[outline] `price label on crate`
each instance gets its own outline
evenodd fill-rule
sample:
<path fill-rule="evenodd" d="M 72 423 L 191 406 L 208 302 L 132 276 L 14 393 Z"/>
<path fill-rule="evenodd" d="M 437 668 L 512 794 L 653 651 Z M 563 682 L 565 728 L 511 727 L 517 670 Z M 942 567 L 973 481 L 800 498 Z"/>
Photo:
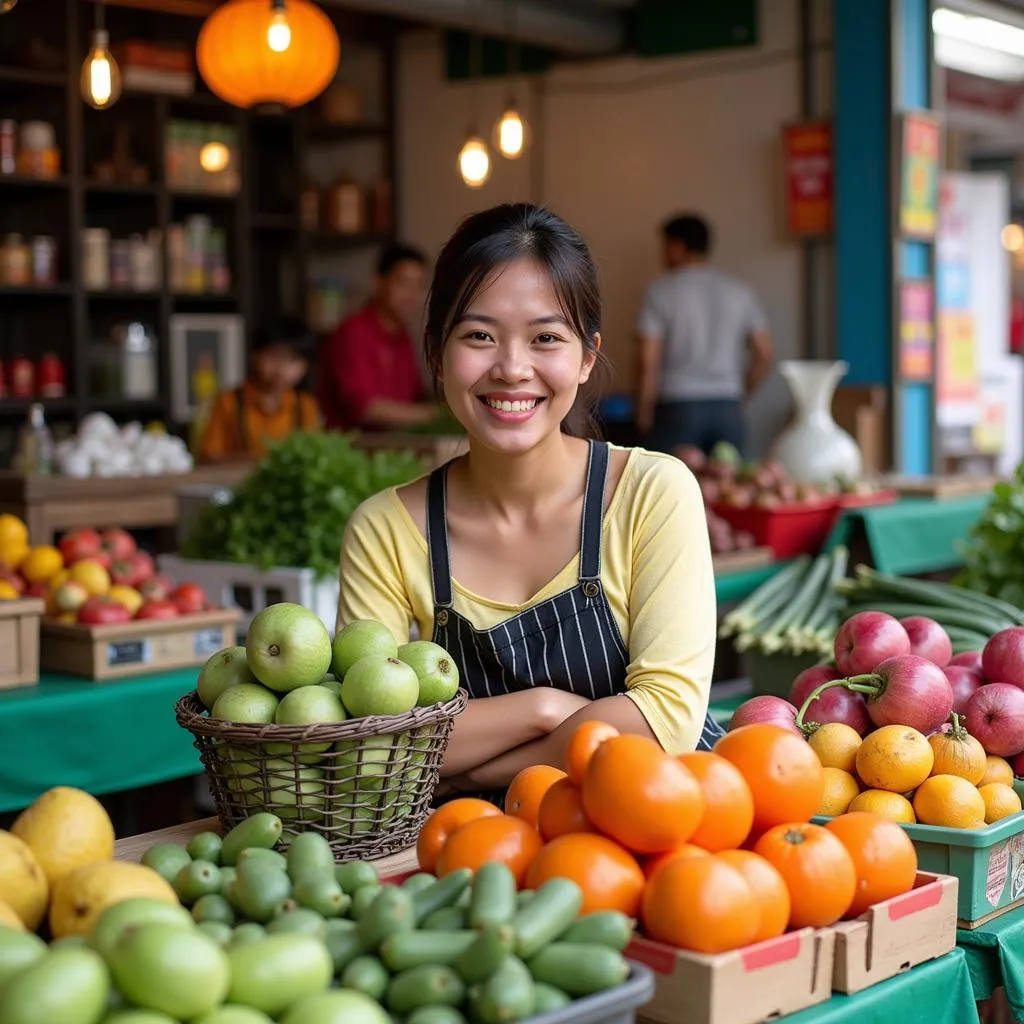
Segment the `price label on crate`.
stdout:
<path fill-rule="evenodd" d="M 138 639 L 107 643 L 107 667 L 130 665 L 149 664 L 153 658 L 151 645 L 148 639 Z"/>
<path fill-rule="evenodd" d="M 193 644 L 196 657 L 208 657 L 220 650 L 223 646 L 223 630 L 219 628 L 208 628 L 195 631 L 193 635 Z"/>

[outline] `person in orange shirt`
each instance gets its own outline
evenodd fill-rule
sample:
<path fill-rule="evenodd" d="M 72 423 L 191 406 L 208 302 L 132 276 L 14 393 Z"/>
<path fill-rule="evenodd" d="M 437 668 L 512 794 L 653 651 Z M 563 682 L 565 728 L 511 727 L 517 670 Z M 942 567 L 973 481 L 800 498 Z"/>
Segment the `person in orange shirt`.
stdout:
<path fill-rule="evenodd" d="M 317 430 L 321 424 L 318 404 L 312 395 L 298 389 L 310 365 L 306 353 L 310 346 L 309 336 L 304 324 L 296 319 L 286 319 L 273 331 L 259 331 L 254 341 L 249 378 L 238 388 L 223 392 L 218 397 L 199 445 L 199 462 L 211 462 L 258 458 L 265 454 L 268 443 L 280 440 L 297 430 Z"/>

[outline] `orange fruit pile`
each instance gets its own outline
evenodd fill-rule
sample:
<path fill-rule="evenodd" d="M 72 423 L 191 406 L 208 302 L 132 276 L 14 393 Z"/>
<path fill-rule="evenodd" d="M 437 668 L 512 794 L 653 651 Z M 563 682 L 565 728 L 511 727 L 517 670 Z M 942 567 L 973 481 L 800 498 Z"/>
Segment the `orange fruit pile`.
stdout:
<path fill-rule="evenodd" d="M 510 784 L 503 811 L 483 801 L 467 797 L 444 804 L 427 819 L 417 847 L 421 869 L 439 874 L 495 860 L 507 865 L 524 888 L 536 888 L 555 877 L 572 879 L 584 893 L 583 914 L 612 908 L 637 918 L 646 937 L 684 949 L 713 954 L 777 937 L 789 929 L 826 926 L 912 888 L 916 876 L 917 854 L 903 829 L 876 813 L 845 813 L 823 827 L 809 822 L 823 802 L 828 776 L 817 751 L 799 735 L 770 724 L 749 725 L 724 735 L 713 751 L 670 756 L 652 739 L 619 733 L 604 722 L 582 724 L 569 743 L 565 771 L 547 766 L 525 768 Z M 850 766 L 859 752 L 846 743 L 843 755 Z"/>

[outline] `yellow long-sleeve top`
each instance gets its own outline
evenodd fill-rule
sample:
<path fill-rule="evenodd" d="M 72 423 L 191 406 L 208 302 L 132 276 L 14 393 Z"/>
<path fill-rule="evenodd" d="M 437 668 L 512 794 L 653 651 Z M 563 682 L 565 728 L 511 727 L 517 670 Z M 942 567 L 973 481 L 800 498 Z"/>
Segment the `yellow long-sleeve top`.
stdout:
<path fill-rule="evenodd" d="M 695 477 L 678 459 L 637 448 L 630 451 L 622 476 L 604 514 L 601 580 L 630 658 L 624 686 L 664 748 L 672 754 L 696 748 L 708 705 L 716 636 L 716 603 L 711 552 L 702 498 Z M 417 622 L 422 638 L 432 637 L 434 610 L 427 542 L 393 487 L 361 503 L 348 522 L 341 551 L 338 627 L 359 619 L 374 619 L 387 625 L 401 643 L 409 638 L 411 622 Z M 576 585 L 580 564 L 578 555 L 526 605 L 512 605 L 477 595 L 453 580 L 454 609 L 477 629 L 486 630 Z"/>

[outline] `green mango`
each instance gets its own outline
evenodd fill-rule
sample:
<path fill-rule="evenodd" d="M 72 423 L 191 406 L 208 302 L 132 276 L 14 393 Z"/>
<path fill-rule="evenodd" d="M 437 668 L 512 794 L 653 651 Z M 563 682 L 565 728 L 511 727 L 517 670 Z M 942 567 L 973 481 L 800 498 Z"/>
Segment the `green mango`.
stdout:
<path fill-rule="evenodd" d="M 173 883 L 175 891 L 183 904 L 190 906 L 206 895 L 221 893 L 220 869 L 210 861 L 202 860 L 193 860 L 181 868 Z"/>
<path fill-rule="evenodd" d="M 234 928 L 232 938 L 229 946 L 233 948 L 261 940 L 266 937 L 267 931 L 262 925 L 255 922 L 246 922 L 239 925 Z"/>
<path fill-rule="evenodd" d="M 233 903 L 250 920 L 265 924 L 275 917 L 291 894 L 291 881 L 286 873 L 266 864 L 251 860 L 239 864 L 233 886 Z"/>
<path fill-rule="evenodd" d="M 187 845 L 186 850 L 193 859 L 209 861 L 217 866 L 220 862 L 220 856 L 223 840 L 217 833 L 206 831 L 195 835 Z"/>
<path fill-rule="evenodd" d="M 319 939 L 299 934 L 275 934 L 260 941 L 231 949 L 228 954 L 231 979 L 228 1000 L 258 1009 L 272 1016 L 277 1016 L 304 996 L 327 990 L 333 975 L 333 963 L 325 944 Z"/>
<path fill-rule="evenodd" d="M 282 1019 L 282 1024 L 391 1024 L 391 1018 L 377 1002 L 362 993 L 351 990 L 335 990 L 305 997 L 296 1002 Z"/>
<path fill-rule="evenodd" d="M 276 867 L 283 871 L 287 869 L 288 863 L 285 856 L 277 851 L 258 847 L 250 847 L 240 852 L 235 866 L 251 860 L 263 862 L 269 866 Z"/>
<path fill-rule="evenodd" d="M 34 934 L 7 927 L 0 927 L 0 995 L 4 990 L 8 983 L 39 960 L 47 955 L 47 947 L 43 940 Z"/>
<path fill-rule="evenodd" d="M 337 917 L 346 911 L 351 903 L 351 899 L 342 890 L 335 880 L 333 870 L 327 873 L 307 871 L 294 882 L 293 897 L 299 905 L 309 909 L 326 918 Z"/>
<path fill-rule="evenodd" d="M 194 923 L 192 916 L 183 907 L 148 898 L 132 898 L 112 905 L 104 910 L 94 925 L 88 941 L 91 947 L 106 959 L 127 930 L 147 923 L 161 923 L 189 929 Z"/>
<path fill-rule="evenodd" d="M 267 934 L 296 933 L 310 936 L 323 940 L 325 936 L 325 922 L 323 917 L 311 910 L 299 907 L 277 915 L 266 927 Z"/>
<path fill-rule="evenodd" d="M 221 895 L 212 893 L 203 896 L 192 906 L 192 916 L 197 924 L 208 922 L 219 922 L 230 927 L 234 925 L 236 917 L 234 910 L 226 898 Z"/>
<path fill-rule="evenodd" d="M 212 920 L 209 920 L 198 923 L 197 928 L 216 942 L 223 948 L 226 948 L 230 943 L 233 937 L 233 930 L 231 926 L 221 921 Z"/>
<path fill-rule="evenodd" d="M 252 1008 L 238 1005 L 225 1005 L 214 1010 L 193 1022 L 193 1024 L 273 1024 L 270 1018 L 261 1012 Z"/>
<path fill-rule="evenodd" d="M 64 949 L 47 954 L 9 981 L 0 1000 L 0 1020 L 7 1024 L 88 1024 L 95 1024 L 105 1012 L 110 991 L 110 977 L 102 958 L 93 949 Z"/>
<path fill-rule="evenodd" d="M 192 860 L 190 854 L 180 845 L 172 843 L 157 843 L 149 848 L 142 856 L 141 863 L 155 871 L 172 885 L 180 870 Z"/>
<path fill-rule="evenodd" d="M 269 849 L 275 845 L 281 835 L 282 825 L 280 818 L 268 812 L 260 812 L 250 816 L 230 830 L 223 840 L 220 860 L 223 865 L 234 866 L 241 850 L 251 847 L 260 847 Z"/>

